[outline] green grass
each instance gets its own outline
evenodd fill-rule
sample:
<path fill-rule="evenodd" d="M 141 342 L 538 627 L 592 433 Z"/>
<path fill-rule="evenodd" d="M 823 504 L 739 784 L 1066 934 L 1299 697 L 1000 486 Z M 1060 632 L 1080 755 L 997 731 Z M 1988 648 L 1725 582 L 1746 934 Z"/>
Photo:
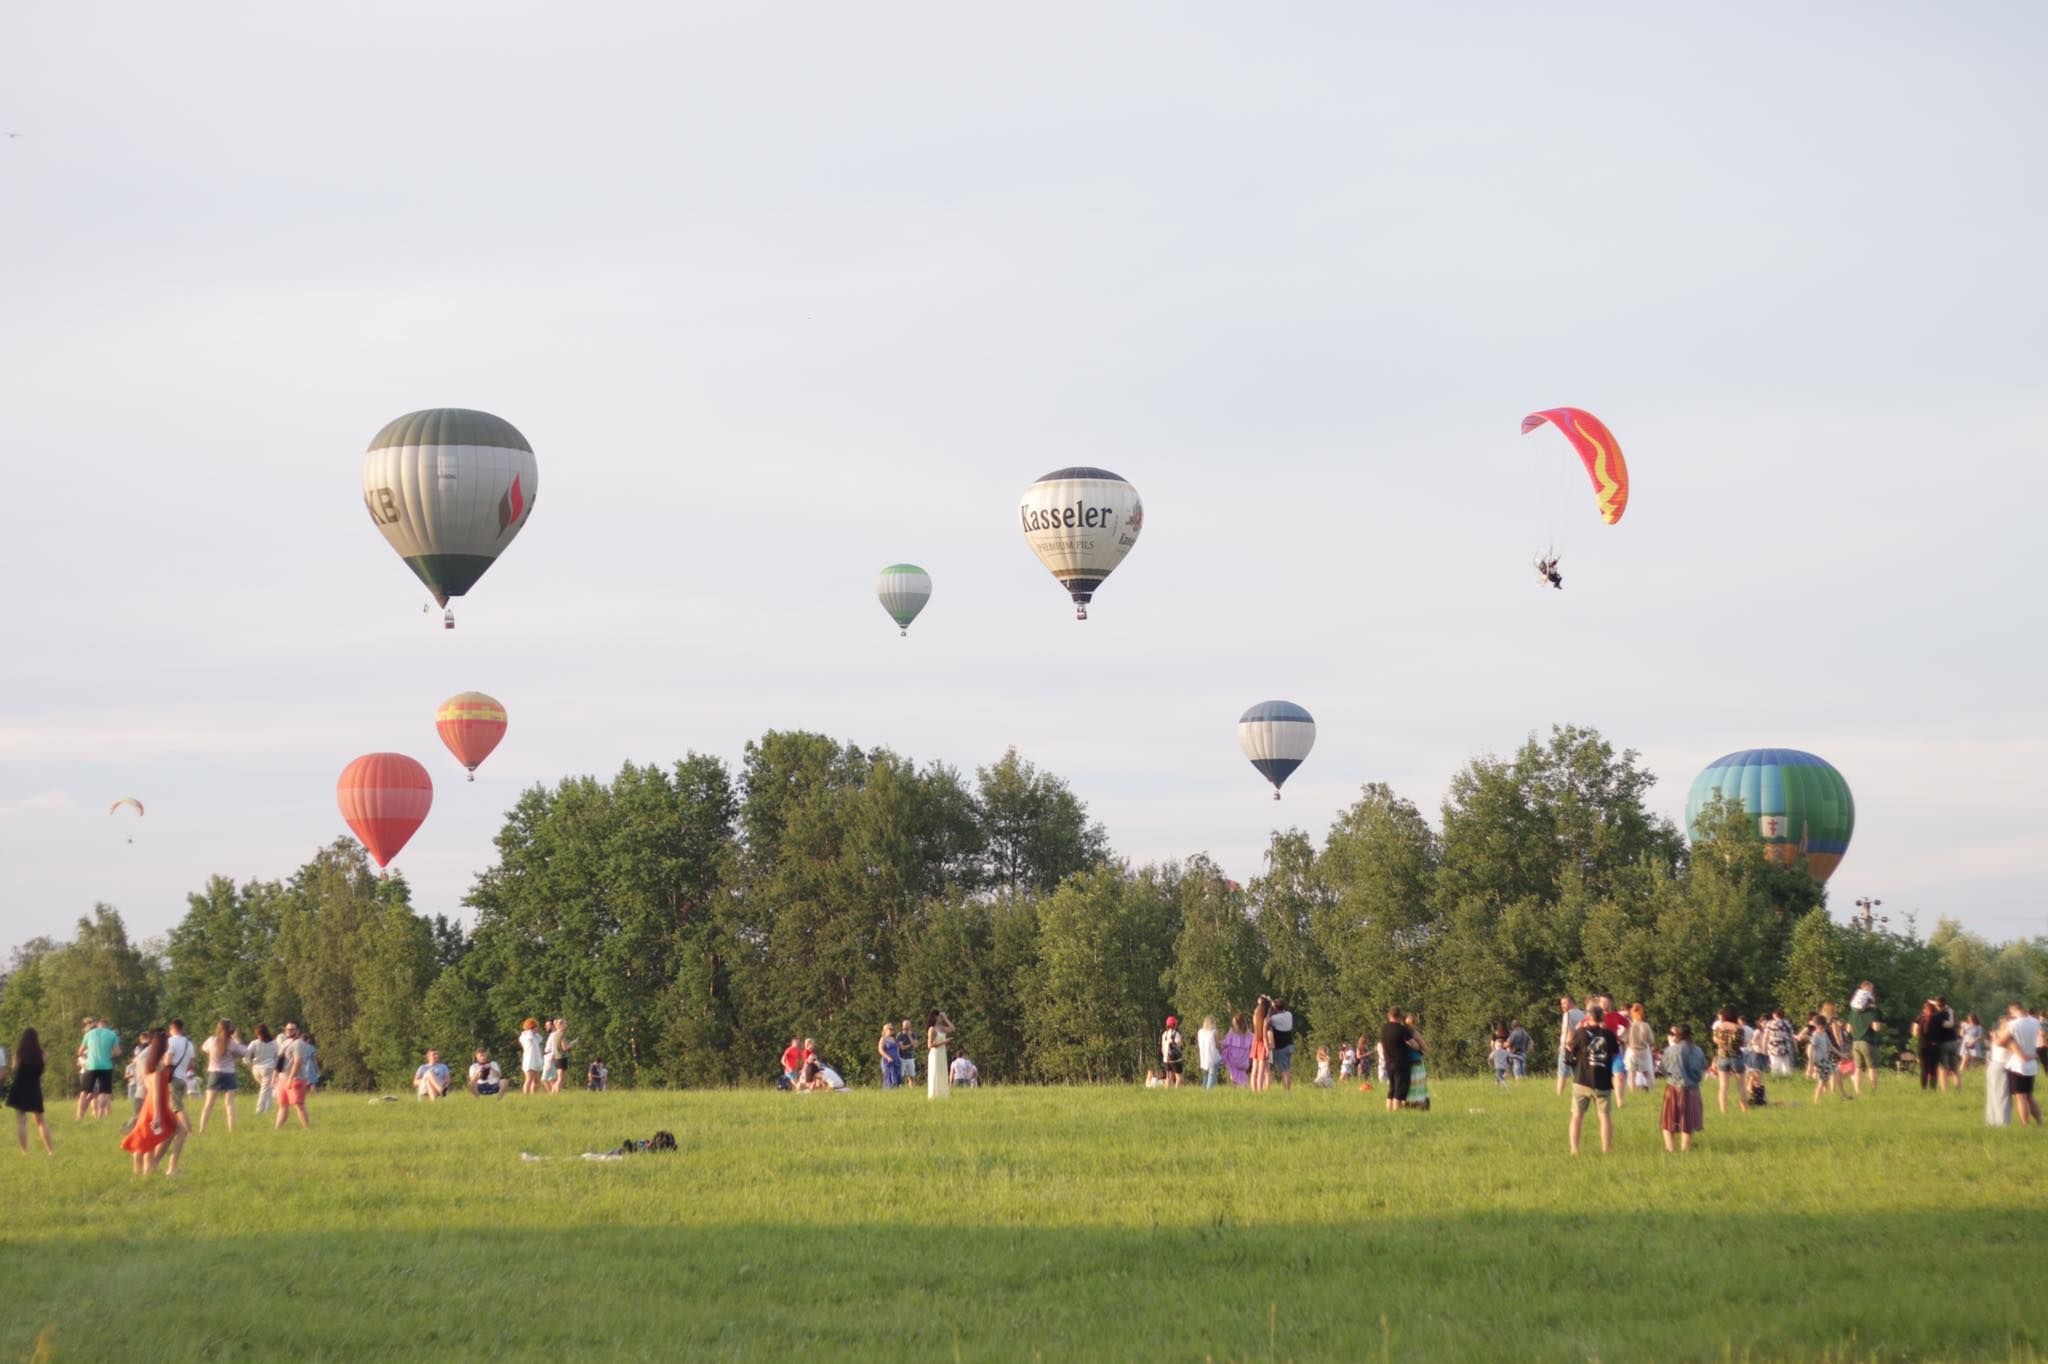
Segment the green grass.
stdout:
<path fill-rule="evenodd" d="M 255 1126 L 193 1138 L 180 1181 L 131 1177 L 112 1128 L 55 1120 L 56 1159 L 0 1151 L 0 1358 L 98 1359 L 874 1359 L 1487 1360 L 2042 1359 L 2046 1349 L 2041 1131 L 1982 1127 L 1980 1089 L 1935 1098 L 1894 1083 L 1862 1102 L 1715 1114 L 1692 1157 L 1666 1157 L 1647 1100 L 1620 1113 L 1614 1155 L 1566 1155 L 1563 1104 L 1543 1081 L 1500 1092 L 1489 1081 L 1437 1082 L 1434 1113 L 1386 1115 L 1374 1093 L 988 1089 L 935 1104 L 913 1094 L 681 1093 L 375 1104 L 344 1094 L 315 1099 L 312 1132 Z M 678 1134 L 681 1153 L 595 1165 L 575 1156 L 663 1126 Z"/>

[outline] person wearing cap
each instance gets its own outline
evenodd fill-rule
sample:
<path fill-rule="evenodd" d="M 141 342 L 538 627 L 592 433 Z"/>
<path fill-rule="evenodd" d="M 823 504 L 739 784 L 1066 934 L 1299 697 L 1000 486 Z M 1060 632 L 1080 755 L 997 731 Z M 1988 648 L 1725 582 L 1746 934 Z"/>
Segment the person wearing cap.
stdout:
<path fill-rule="evenodd" d="M 1164 1084 L 1168 1087 L 1177 1087 L 1180 1083 L 1183 1070 L 1184 1042 L 1178 1028 L 1178 1016 L 1168 1016 L 1165 1021 L 1165 1027 L 1160 1037 L 1160 1046 L 1164 1075 Z"/>

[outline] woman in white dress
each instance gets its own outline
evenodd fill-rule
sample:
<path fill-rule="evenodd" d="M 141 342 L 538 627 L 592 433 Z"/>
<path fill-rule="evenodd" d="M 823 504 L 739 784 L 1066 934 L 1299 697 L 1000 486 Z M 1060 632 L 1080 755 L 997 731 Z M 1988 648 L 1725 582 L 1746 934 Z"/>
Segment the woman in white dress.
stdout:
<path fill-rule="evenodd" d="M 927 1067 L 928 1099 L 947 1097 L 950 1092 L 950 1078 L 947 1048 L 953 1025 L 943 1010 L 933 1010 L 928 1017 L 926 1063 Z"/>
<path fill-rule="evenodd" d="M 2010 1035 L 2001 1022 L 1991 1030 L 1988 1055 L 1984 1067 L 1986 1082 L 1985 1122 L 1988 1127 L 2009 1127 L 2011 1116 L 2011 1100 L 2006 1067 L 2013 1053 L 2009 1050 Z"/>

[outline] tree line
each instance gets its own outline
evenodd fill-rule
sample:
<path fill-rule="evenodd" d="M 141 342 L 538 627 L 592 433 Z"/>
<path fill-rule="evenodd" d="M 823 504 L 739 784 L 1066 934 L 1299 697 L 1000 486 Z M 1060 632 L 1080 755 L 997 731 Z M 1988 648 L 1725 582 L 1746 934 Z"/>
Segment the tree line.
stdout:
<path fill-rule="evenodd" d="M 68 943 L 39 938 L 18 948 L 0 985 L 0 1034 L 35 1025 L 62 1050 L 83 1015 L 108 1016 L 125 1035 L 163 1019 L 301 1022 L 319 1038 L 332 1081 L 349 1087 L 402 1086 L 428 1045 L 459 1061 L 479 1045 L 505 1060 L 523 1017 L 566 1015 L 582 1061 L 602 1057 L 619 1085 L 763 1084 L 789 1036 L 806 1036 L 855 1083 L 874 1082 L 873 1051 L 882 1023 L 945 1007 L 986 1078 L 1053 1083 L 1130 1080 L 1149 1065 L 1164 1016 L 1227 1018 L 1266 992 L 1290 1001 L 1310 1047 L 1370 1031 L 1393 1003 L 1419 1011 L 1436 1071 L 1479 1070 L 1493 1024 L 1520 1019 L 1546 1043 L 1560 994 L 1600 989 L 1645 1004 L 1653 1020 L 1705 1023 L 1720 1006 L 1801 1013 L 1869 978 L 1900 1027 L 1931 994 L 1978 1012 L 2048 992 L 2048 939 L 1994 945 L 1945 921 L 1930 934 L 1834 924 L 1811 877 L 1767 861 L 1753 822 L 1735 808 L 1711 811 L 1695 843 L 1643 804 L 1654 776 L 1591 729 L 1561 725 L 1507 757 L 1477 757 L 1455 776 L 1435 824 L 1384 784 L 1367 784 L 1319 843 L 1297 829 L 1273 833 L 1262 874 L 1240 887 L 1203 854 L 1139 867 L 1118 856 L 1067 783 L 1011 752 L 973 775 L 806 732 L 772 731 L 747 745 L 739 771 L 703 754 L 523 791 L 496 837 L 496 857 L 464 898 L 473 922 L 415 912 L 404 876 L 379 877 L 353 839 L 337 840 L 282 881 L 211 878 L 163 940 L 134 944 L 115 909 L 97 905 Z"/>

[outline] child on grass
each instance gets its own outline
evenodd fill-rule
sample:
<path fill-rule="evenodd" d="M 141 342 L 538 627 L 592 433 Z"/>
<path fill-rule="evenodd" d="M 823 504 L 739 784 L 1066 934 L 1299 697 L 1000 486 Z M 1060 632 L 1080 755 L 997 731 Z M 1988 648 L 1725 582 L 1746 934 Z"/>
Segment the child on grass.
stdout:
<path fill-rule="evenodd" d="M 1348 1080 L 1355 1076 L 1358 1053 L 1355 1044 L 1347 1042 L 1341 1047 L 1339 1079 Z"/>
<path fill-rule="evenodd" d="M 1320 1046 L 1316 1052 L 1317 1068 L 1313 1082 L 1317 1087 L 1330 1088 L 1333 1084 L 1331 1073 L 1331 1058 L 1328 1046 Z"/>

